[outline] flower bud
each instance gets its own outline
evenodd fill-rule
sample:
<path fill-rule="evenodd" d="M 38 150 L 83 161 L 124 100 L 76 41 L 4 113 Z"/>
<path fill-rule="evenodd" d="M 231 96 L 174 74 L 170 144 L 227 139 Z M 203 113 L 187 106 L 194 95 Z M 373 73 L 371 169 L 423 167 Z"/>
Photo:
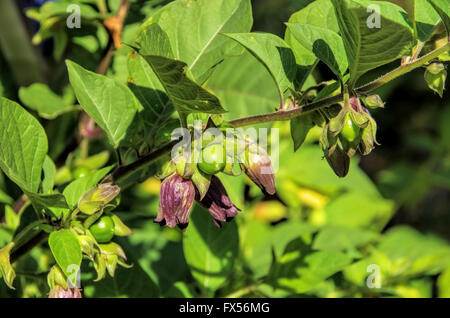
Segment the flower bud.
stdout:
<path fill-rule="evenodd" d="M 361 136 L 361 140 L 359 144 L 359 148 L 362 155 L 368 155 L 374 148 L 376 143 L 377 145 L 378 143 L 376 137 L 377 125 L 374 119 L 369 115 L 369 124 L 362 131 Z"/>
<path fill-rule="evenodd" d="M 231 201 L 224 187 L 219 178 L 218 178 L 212 174 L 210 186 L 204 198 L 200 200 L 198 194 L 196 199 L 204 208 L 208 209 L 212 216 L 214 222 L 216 226 L 221 227 L 221 222 L 227 222 L 231 220 L 240 211 Z"/>
<path fill-rule="evenodd" d="M 98 245 L 102 254 L 109 255 L 116 255 L 126 260 L 126 255 L 124 251 L 121 246 L 114 242 L 110 242 L 106 244 L 100 244 Z"/>
<path fill-rule="evenodd" d="M 445 82 L 447 73 L 445 67 L 442 63 L 431 63 L 427 68 L 424 74 L 424 77 L 430 89 L 439 94 L 439 95 L 442 99 L 443 93 L 443 91 L 445 87 Z"/>
<path fill-rule="evenodd" d="M 61 287 L 64 290 L 68 288 L 66 277 L 58 265 L 54 265 L 50 270 L 47 276 L 47 282 L 51 290 L 52 290 L 57 286 Z"/>
<path fill-rule="evenodd" d="M 329 151 L 325 153 L 325 157 L 330 166 L 338 177 L 345 177 L 347 174 L 349 170 L 350 159 L 346 153 L 336 144 L 336 145 L 332 147 Z"/>
<path fill-rule="evenodd" d="M 184 230 L 188 223 L 188 218 L 195 195 L 195 189 L 193 183 L 189 180 L 182 179 L 182 177 L 175 173 L 163 181 L 161 185 L 159 206 L 158 211 L 158 215 L 154 221 L 163 225 L 167 224 L 171 229 L 177 225 Z"/>
<path fill-rule="evenodd" d="M 274 176 L 271 164 L 271 160 L 269 156 L 265 150 L 255 144 L 251 144 L 247 143 L 246 150 L 242 153 L 245 157 L 240 159 L 240 167 L 249 178 L 264 191 L 271 195 L 275 194 L 276 190 Z"/>
<path fill-rule="evenodd" d="M 367 107 L 372 108 L 384 108 L 384 103 L 378 94 L 372 94 L 365 97 L 364 102 Z"/>
<path fill-rule="evenodd" d="M 14 246 L 14 242 L 11 242 L 8 244 L 0 250 L 0 277 L 2 277 L 9 288 L 14 289 L 13 285 L 12 285 L 16 275 L 14 270 L 10 262 L 10 252 L 11 250 Z"/>
<path fill-rule="evenodd" d="M 49 296 L 49 298 L 82 298 L 81 291 L 77 288 L 71 288 L 65 289 L 62 287 L 58 285 L 55 286 L 55 287 L 51 289 Z"/>
<path fill-rule="evenodd" d="M 173 161 L 175 165 L 177 174 L 183 177 L 184 178 L 190 178 L 193 174 L 195 170 L 196 164 L 192 162 L 191 157 L 190 159 L 190 154 L 186 153 L 182 153 L 173 159 Z"/>
<path fill-rule="evenodd" d="M 120 187 L 111 183 L 105 183 L 97 186 L 85 192 L 80 199 L 78 203 L 78 207 L 80 211 L 86 214 L 91 215 L 103 209 L 105 205 L 112 201 L 120 192 Z"/>
<path fill-rule="evenodd" d="M 96 242 L 92 235 L 78 235 L 77 237 L 80 244 L 81 249 L 83 253 L 87 255 L 92 259 L 94 255 L 94 247 Z"/>

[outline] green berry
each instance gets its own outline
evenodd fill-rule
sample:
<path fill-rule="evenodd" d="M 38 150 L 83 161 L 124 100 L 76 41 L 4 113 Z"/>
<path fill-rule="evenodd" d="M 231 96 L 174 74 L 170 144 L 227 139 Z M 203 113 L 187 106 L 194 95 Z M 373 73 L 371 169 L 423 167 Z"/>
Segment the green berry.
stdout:
<path fill-rule="evenodd" d="M 78 166 L 80 167 L 76 167 L 72 172 L 72 176 L 74 179 L 78 179 L 85 176 L 90 175 L 88 174 L 92 171 L 90 169 L 84 166 Z"/>
<path fill-rule="evenodd" d="M 212 175 L 217 173 L 223 170 L 226 164 L 226 153 L 223 144 L 215 144 L 209 145 L 202 150 L 201 158 L 201 162 L 198 163 L 198 168 L 203 172 L 207 174 Z"/>
<path fill-rule="evenodd" d="M 114 234 L 114 223 L 111 217 L 107 216 L 102 216 L 97 222 L 92 225 L 89 229 L 92 234 L 96 240 L 96 241 L 100 243 L 104 243 L 108 242 L 113 238 Z"/>
<path fill-rule="evenodd" d="M 360 128 L 356 125 L 355 124 L 351 118 L 349 113 L 347 113 L 345 117 L 345 120 L 344 125 L 340 134 L 345 140 L 349 142 L 354 142 L 358 137 L 359 139 L 360 132 Z"/>

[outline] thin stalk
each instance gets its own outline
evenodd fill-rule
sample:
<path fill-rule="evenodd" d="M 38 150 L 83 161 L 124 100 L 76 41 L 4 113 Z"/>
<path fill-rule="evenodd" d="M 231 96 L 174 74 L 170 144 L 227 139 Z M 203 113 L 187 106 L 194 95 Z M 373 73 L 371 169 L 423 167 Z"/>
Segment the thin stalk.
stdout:
<path fill-rule="evenodd" d="M 306 104 L 295 109 L 286 111 L 279 111 L 271 113 L 247 117 L 230 121 L 230 124 L 235 127 L 239 127 L 261 123 L 279 121 L 289 120 L 295 117 L 306 114 L 319 109 L 329 106 L 338 102 L 342 101 L 343 95 L 342 93 L 335 96 L 329 97 L 312 103 Z M 355 92 L 363 95 L 411 71 L 428 63 L 448 50 L 450 46 L 447 42 L 443 47 L 438 48 L 424 56 L 401 66 L 375 80 L 356 89 Z"/>

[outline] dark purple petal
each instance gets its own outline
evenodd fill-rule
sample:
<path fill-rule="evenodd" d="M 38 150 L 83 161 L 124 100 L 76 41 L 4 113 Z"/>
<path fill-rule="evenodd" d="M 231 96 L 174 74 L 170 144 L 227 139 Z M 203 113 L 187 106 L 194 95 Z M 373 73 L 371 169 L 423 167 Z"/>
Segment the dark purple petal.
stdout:
<path fill-rule="evenodd" d="M 186 180 L 177 174 L 176 173 L 165 179 L 162 183 L 160 193 L 160 198 L 158 211 L 158 215 L 154 221 L 163 225 L 167 224 L 168 226 L 172 228 L 179 224 L 180 228 L 185 229 L 189 221 L 188 219 L 190 211 L 195 195 L 195 189 L 193 184 L 190 180 Z"/>
<path fill-rule="evenodd" d="M 206 194 L 200 202 L 197 194 L 197 200 L 204 208 L 208 209 L 212 216 L 216 226 L 221 227 L 221 222 L 226 222 L 230 221 L 233 217 L 237 215 L 240 210 L 232 203 L 222 183 L 216 176 L 212 175 L 211 180 L 210 186 Z"/>

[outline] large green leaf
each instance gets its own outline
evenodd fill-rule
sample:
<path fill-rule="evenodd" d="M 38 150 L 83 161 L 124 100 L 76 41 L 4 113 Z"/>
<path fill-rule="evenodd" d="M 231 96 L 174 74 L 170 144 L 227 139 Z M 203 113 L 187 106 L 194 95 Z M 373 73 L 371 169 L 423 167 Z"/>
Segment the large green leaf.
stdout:
<path fill-rule="evenodd" d="M 348 64 L 344 46 L 342 39 L 336 32 L 325 28 L 307 24 L 287 23 L 288 28 L 292 34 L 297 40 L 300 43 L 328 66 L 337 76 L 342 77 L 346 70 L 347 70 Z"/>
<path fill-rule="evenodd" d="M 236 222 L 225 223 L 221 229 L 217 228 L 213 223 L 212 219 L 207 211 L 196 205 L 193 211 L 191 212 L 190 223 L 183 238 L 183 247 L 185 258 L 190 268 L 192 274 L 204 289 L 211 292 L 217 289 L 227 280 L 233 269 L 233 265 L 238 252 L 239 239 Z"/>
<path fill-rule="evenodd" d="M 441 20 L 439 14 L 435 11 L 433 7 L 428 0 L 415 0 L 415 13 L 414 22 L 416 30 L 418 40 L 422 42 L 427 41 L 432 34 L 434 30 L 438 27 Z"/>
<path fill-rule="evenodd" d="M 28 107 L 38 112 L 39 116 L 48 119 L 52 119 L 63 113 L 74 109 L 73 105 L 68 105 L 66 101 L 61 97 L 54 93 L 47 85 L 40 83 L 35 83 L 27 87 L 21 87 L 19 90 L 19 96 L 22 102 Z"/>
<path fill-rule="evenodd" d="M 309 291 L 325 280 L 329 277 L 341 270 L 347 265 L 351 263 L 352 259 L 348 256 L 340 252 L 334 251 L 314 251 L 301 239 L 297 239 L 288 244 L 284 254 L 276 261 L 271 270 L 268 280 L 272 285 L 299 293 L 303 293 Z"/>
<path fill-rule="evenodd" d="M 195 112 L 216 113 L 223 113 L 225 111 L 220 104 L 218 98 L 190 79 L 185 72 L 187 64 L 181 61 L 171 58 L 173 54 L 168 37 L 164 31 L 156 24 L 151 24 L 144 30 L 142 35 L 137 40 L 139 46 L 138 50 L 145 62 L 147 62 L 157 79 L 157 82 L 153 83 L 155 89 L 163 88 L 171 102 L 179 113 L 191 113 Z M 148 76 L 153 75 L 148 72 Z"/>
<path fill-rule="evenodd" d="M 37 120 L 18 104 L 5 98 L 0 98 L 0 167 L 8 177 L 23 189 L 33 192 L 37 192 L 41 179 L 42 168 L 48 147 L 47 138 L 44 130 Z"/>
<path fill-rule="evenodd" d="M 336 197 L 336 199 L 332 200 L 325 208 L 325 215 L 326 223 L 353 228 L 366 228 L 376 230 L 381 230 L 392 216 L 393 210 L 393 206 L 392 202 L 387 200 L 374 198 L 358 192 L 350 192 Z"/>
<path fill-rule="evenodd" d="M 258 221 L 252 221 L 247 224 L 246 227 L 242 229 L 243 245 L 242 249 L 246 262 L 256 277 L 261 277 L 268 274 L 272 261 L 272 250 L 276 257 L 281 257 L 288 243 L 293 240 L 300 237 L 310 237 L 316 231 L 315 227 L 309 224 L 293 221 L 282 223 L 274 227 Z"/>
<path fill-rule="evenodd" d="M 264 33 L 226 33 L 225 35 L 238 42 L 248 50 L 264 64 L 273 78 L 277 86 L 281 101 L 282 101 L 284 92 L 289 88 L 293 88 L 293 82 L 296 72 L 296 61 L 291 49 L 288 46 L 282 39 L 272 34 Z"/>
<path fill-rule="evenodd" d="M 227 120 L 270 112 L 276 108 L 279 102 L 279 98 L 276 86 L 270 74 L 264 66 L 252 55 L 248 52 L 240 56 L 227 58 L 224 62 L 217 66 L 216 70 L 206 84 L 219 98 L 222 104 L 229 111 L 224 115 Z"/>
<path fill-rule="evenodd" d="M 60 208 L 67 209 L 68 207 L 67 203 L 64 196 L 63 195 L 59 193 L 47 194 L 41 194 L 25 191 L 26 194 L 29 198 L 36 209 L 39 210 L 46 208 Z"/>
<path fill-rule="evenodd" d="M 163 85 L 168 96 L 178 112 L 183 113 L 201 112 L 210 113 L 222 113 L 226 111 L 222 107 L 218 98 L 206 90 L 189 79 L 184 72 L 186 64 L 183 62 L 155 55 L 143 55 L 143 57 L 148 63 L 156 74 Z"/>
<path fill-rule="evenodd" d="M 50 193 L 54 186 L 54 183 L 56 175 L 56 167 L 54 163 L 50 157 L 46 156 L 44 161 L 43 164 L 43 175 L 44 173 L 42 180 L 42 193 Z"/>
<path fill-rule="evenodd" d="M 447 35 L 450 36 L 450 7 L 447 0 L 428 0 L 433 6 L 436 10 L 440 16 L 445 26 L 447 31 Z"/>
<path fill-rule="evenodd" d="M 95 121 L 105 132 L 111 144 L 116 148 L 122 139 L 126 136 L 127 131 L 137 111 L 142 110 L 142 106 L 127 86 L 105 76 L 94 73 L 85 69 L 79 65 L 71 61 L 67 61 L 70 82 L 77 98 L 81 106 Z"/>
<path fill-rule="evenodd" d="M 157 23 L 167 34 L 176 59 L 187 63 L 187 73 L 192 75 L 193 79 L 200 83 L 208 76 L 210 69 L 223 59 L 225 54 L 235 47 L 234 43 L 219 34 L 226 32 L 249 32 L 252 24 L 251 4 L 249 0 L 179 0 L 166 5 L 154 15 L 144 24 L 143 28 L 153 23 Z"/>
<path fill-rule="evenodd" d="M 328 29 L 335 32 L 339 32 L 339 29 L 332 4 L 329 0 L 317 0 L 312 2 L 302 9 L 293 14 L 289 19 L 288 23 L 294 23 L 305 24 Z M 285 38 L 286 43 L 290 46 L 295 56 L 298 67 L 297 74 L 297 78 L 302 86 L 308 76 L 316 64 L 317 58 L 312 52 L 304 47 L 302 43 L 298 42 L 296 38 L 291 33 L 289 29 L 286 29 Z"/>
<path fill-rule="evenodd" d="M 53 255 L 57 263 L 68 278 L 75 278 L 74 271 L 78 271 L 81 264 L 82 256 L 81 247 L 77 238 L 71 231 L 66 229 L 63 229 L 58 231 L 52 232 L 49 237 L 48 242 Z M 74 284 L 76 280 L 72 279 L 70 283 Z"/>
<path fill-rule="evenodd" d="M 413 31 L 407 19 L 405 19 L 406 12 L 396 5 L 391 3 L 380 1 L 358 0 L 332 0 L 335 10 L 341 34 L 347 55 L 350 72 L 350 84 L 354 84 L 360 76 L 368 71 L 402 57 L 410 52 L 414 40 Z M 371 5 L 375 5 L 379 6 L 381 15 L 379 28 L 375 25 L 369 25 L 367 20 L 372 18 L 368 13 L 367 7 Z"/>
<path fill-rule="evenodd" d="M 291 135 L 294 145 L 294 151 L 298 150 L 305 140 L 307 135 L 310 130 L 314 126 L 311 115 L 306 115 L 304 116 L 298 116 L 291 119 L 290 124 L 290 129 Z"/>
<path fill-rule="evenodd" d="M 405 226 L 398 226 L 390 230 L 386 233 L 377 249 L 382 252 L 395 264 L 397 268 L 392 270 L 397 271 L 397 274 L 406 275 L 413 275 L 423 273 L 427 273 L 432 275 L 444 269 L 450 265 L 450 247 L 446 241 L 432 235 L 424 235 L 413 229 Z"/>
<path fill-rule="evenodd" d="M 150 66 L 141 55 L 131 55 L 128 59 L 128 69 L 130 80 L 128 85 L 143 106 L 142 117 L 140 117 L 144 122 L 144 126 L 150 136 L 154 134 L 155 130 L 165 122 L 174 110 L 173 106 L 165 93 L 162 85 Z"/>
<path fill-rule="evenodd" d="M 356 228 L 352 228 L 336 226 L 327 226 L 319 231 L 318 235 L 314 238 L 313 249 L 320 250 L 342 251 L 346 251 L 354 254 L 356 248 L 363 246 L 378 239 L 379 235 L 378 233 L 373 232 Z"/>

